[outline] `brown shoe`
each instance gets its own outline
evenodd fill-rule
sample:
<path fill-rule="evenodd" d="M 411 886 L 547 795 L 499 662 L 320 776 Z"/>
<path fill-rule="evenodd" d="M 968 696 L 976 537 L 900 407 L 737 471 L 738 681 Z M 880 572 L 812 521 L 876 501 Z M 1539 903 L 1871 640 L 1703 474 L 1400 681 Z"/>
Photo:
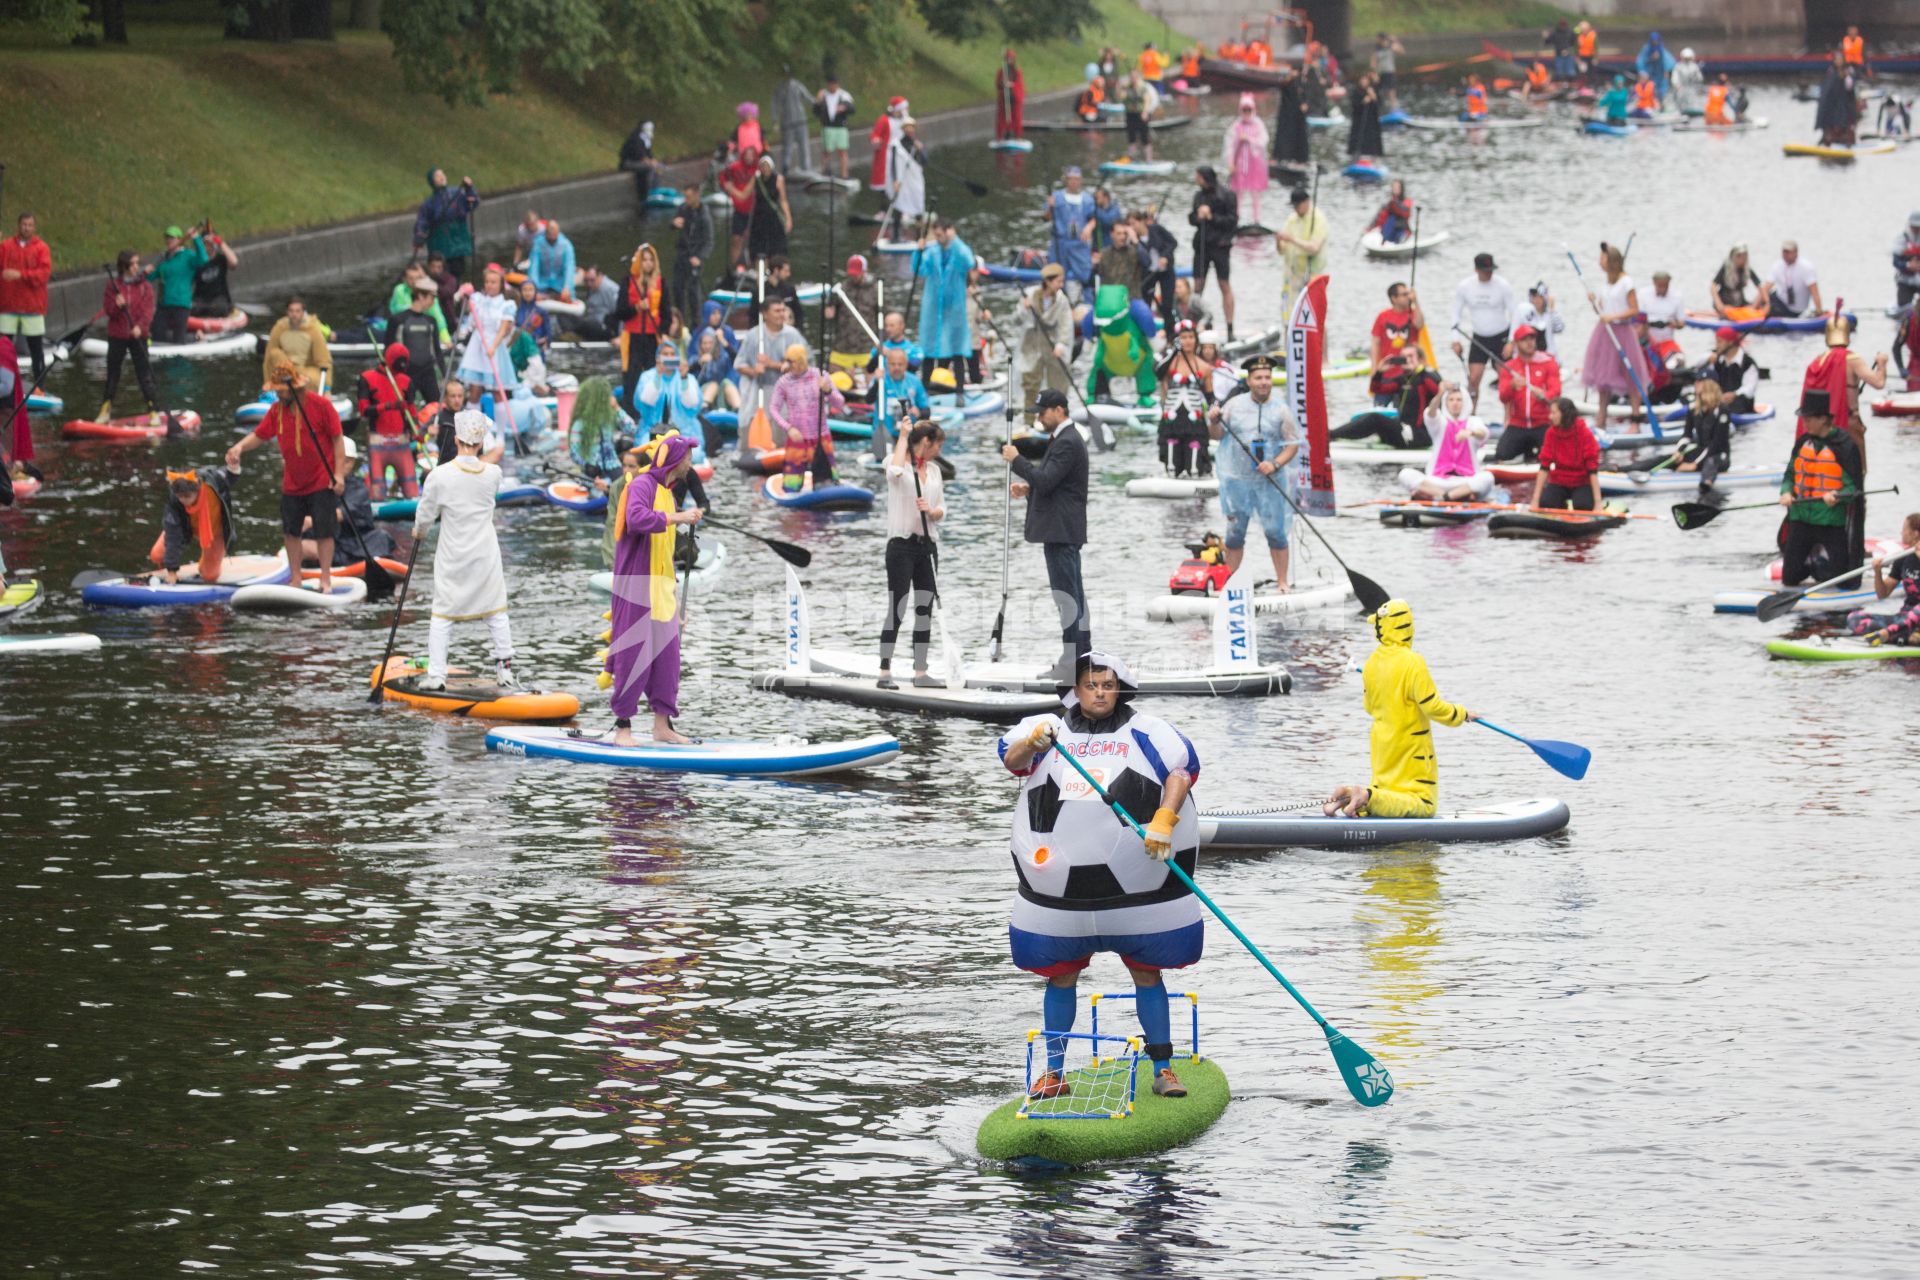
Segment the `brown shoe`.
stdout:
<path fill-rule="evenodd" d="M 1029 1092 L 1029 1098 L 1039 1100 L 1057 1098 L 1070 1092 L 1070 1087 L 1060 1074 L 1055 1072 L 1048 1072 L 1035 1081 Z"/>
<path fill-rule="evenodd" d="M 1187 1096 L 1187 1089 L 1178 1079 L 1171 1067 L 1161 1070 L 1156 1074 L 1152 1086 L 1152 1093 L 1157 1096 L 1178 1098 Z"/>

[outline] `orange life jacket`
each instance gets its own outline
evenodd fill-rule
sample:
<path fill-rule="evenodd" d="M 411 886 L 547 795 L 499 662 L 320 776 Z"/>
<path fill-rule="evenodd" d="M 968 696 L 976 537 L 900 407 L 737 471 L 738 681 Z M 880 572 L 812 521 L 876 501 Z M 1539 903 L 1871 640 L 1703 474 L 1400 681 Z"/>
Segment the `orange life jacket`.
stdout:
<path fill-rule="evenodd" d="M 1488 110 L 1487 96 L 1484 88 L 1480 86 L 1473 86 L 1468 89 L 1466 99 L 1466 111 L 1472 115 L 1485 115 Z"/>
<path fill-rule="evenodd" d="M 1217 50 L 1218 56 L 1224 60 L 1240 60 L 1245 50 L 1245 46 L 1232 41 L 1222 43 Z"/>
<path fill-rule="evenodd" d="M 1550 72 L 1543 62 L 1535 62 L 1528 72 L 1526 81 L 1535 88 L 1545 88 L 1550 82 Z"/>
<path fill-rule="evenodd" d="M 1597 48 L 1597 31 L 1590 29 L 1578 36 L 1577 49 L 1580 57 L 1590 59 L 1594 56 Z"/>
<path fill-rule="evenodd" d="M 1727 124 L 1733 123 L 1726 110 L 1728 91 L 1728 86 L 1714 85 L 1708 89 L 1704 109 L 1706 122 L 1714 124 Z"/>
<path fill-rule="evenodd" d="M 1818 500 L 1828 493 L 1836 493 L 1845 487 L 1846 477 L 1836 454 L 1826 442 L 1809 438 L 1795 454 L 1793 468 L 1793 497 L 1797 500 Z"/>
<path fill-rule="evenodd" d="M 1159 82 L 1167 66 L 1167 61 L 1155 50 L 1143 50 L 1138 59 L 1138 67 L 1143 80 Z"/>
<path fill-rule="evenodd" d="M 1200 58 L 1197 53 L 1192 53 L 1183 58 L 1181 66 L 1183 77 L 1191 80 L 1197 78 L 1201 74 Z"/>
<path fill-rule="evenodd" d="M 1270 46 L 1265 41 L 1257 40 L 1249 44 L 1246 57 L 1247 63 L 1252 66 L 1264 68 L 1272 65 L 1272 55 Z"/>
<path fill-rule="evenodd" d="M 1842 49 L 1844 62 L 1849 65 L 1860 66 L 1864 65 L 1864 38 L 1857 36 L 1849 36 L 1842 39 Z"/>
<path fill-rule="evenodd" d="M 1657 98 L 1655 88 L 1651 81 L 1644 81 L 1635 84 L 1633 91 L 1633 109 L 1651 112 L 1657 110 Z"/>

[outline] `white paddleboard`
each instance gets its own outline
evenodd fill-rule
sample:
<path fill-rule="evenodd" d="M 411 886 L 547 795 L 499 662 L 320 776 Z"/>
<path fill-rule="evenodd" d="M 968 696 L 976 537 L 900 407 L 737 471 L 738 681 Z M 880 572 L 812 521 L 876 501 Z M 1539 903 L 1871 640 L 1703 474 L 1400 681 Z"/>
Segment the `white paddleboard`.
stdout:
<path fill-rule="evenodd" d="M 296 586 L 288 584 L 262 584 L 238 588 L 229 601 L 230 607 L 242 612 L 291 613 L 320 609 L 327 610 L 343 609 L 366 598 L 367 586 L 363 578 L 336 577 L 332 580 L 330 591 L 324 595 L 319 591 L 317 578 Z"/>
<path fill-rule="evenodd" d="M 97 651 L 103 646 L 100 637 L 91 633 L 65 633 L 40 635 L 0 635 L 0 654 L 68 652 L 72 653 Z"/>

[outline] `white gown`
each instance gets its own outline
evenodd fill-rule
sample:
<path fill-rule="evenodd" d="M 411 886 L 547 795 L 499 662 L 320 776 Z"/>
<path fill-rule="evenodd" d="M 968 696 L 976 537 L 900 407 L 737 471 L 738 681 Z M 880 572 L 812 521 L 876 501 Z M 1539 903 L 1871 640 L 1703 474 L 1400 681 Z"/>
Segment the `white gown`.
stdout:
<path fill-rule="evenodd" d="M 415 519 L 415 537 L 420 537 L 439 517 L 439 530 L 433 566 L 433 617 L 452 621 L 475 620 L 505 611 L 508 607 L 501 556 L 493 522 L 497 494 L 503 481 L 500 467 L 466 455 L 429 472 L 421 492 Z"/>

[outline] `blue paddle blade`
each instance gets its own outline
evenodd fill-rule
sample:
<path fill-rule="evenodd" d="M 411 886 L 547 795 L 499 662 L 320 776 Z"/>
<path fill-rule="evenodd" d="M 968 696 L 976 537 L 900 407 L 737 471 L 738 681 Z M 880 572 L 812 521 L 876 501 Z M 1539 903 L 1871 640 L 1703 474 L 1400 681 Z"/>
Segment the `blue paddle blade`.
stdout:
<path fill-rule="evenodd" d="M 1526 739 L 1527 744 L 1539 758 L 1560 774 L 1574 780 L 1583 779 L 1588 770 L 1592 756 L 1591 751 L 1583 746 L 1565 741 Z"/>
<path fill-rule="evenodd" d="M 1350 1093 L 1363 1106 L 1376 1107 L 1386 1102 L 1394 1093 L 1394 1084 L 1390 1073 L 1372 1055 L 1329 1024 L 1322 1024 L 1333 1056 Z"/>

